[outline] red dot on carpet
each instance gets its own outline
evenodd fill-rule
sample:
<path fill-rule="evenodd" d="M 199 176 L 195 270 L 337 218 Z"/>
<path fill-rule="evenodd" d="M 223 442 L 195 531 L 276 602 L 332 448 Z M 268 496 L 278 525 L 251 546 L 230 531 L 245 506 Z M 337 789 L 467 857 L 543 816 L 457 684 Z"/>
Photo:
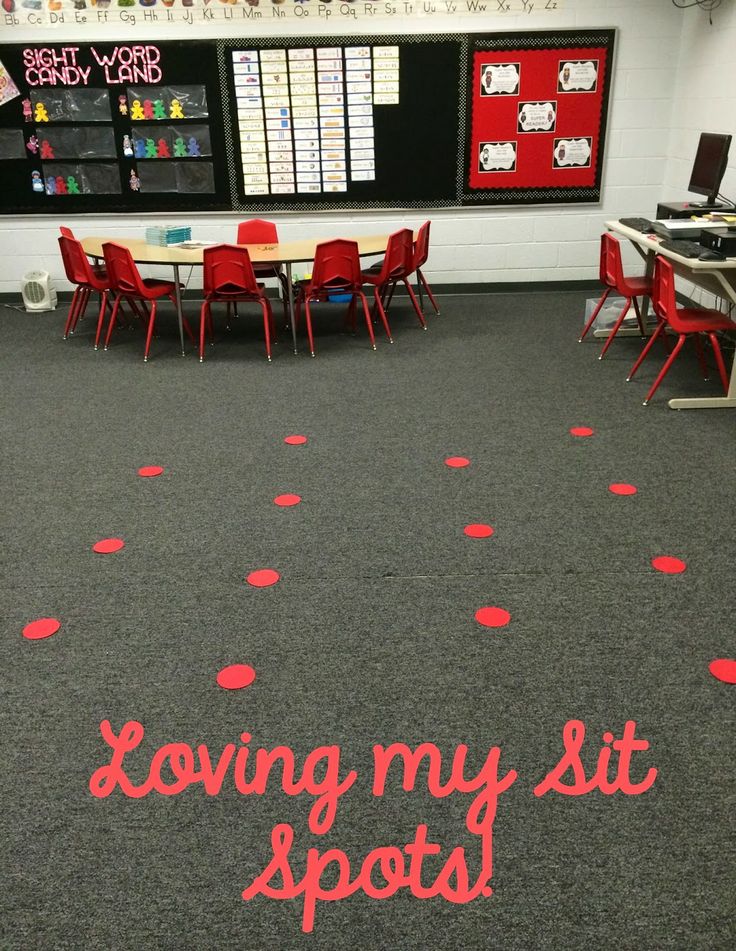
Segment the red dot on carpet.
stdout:
<path fill-rule="evenodd" d="M 284 438 L 284 443 L 291 445 L 302 445 L 307 443 L 307 437 L 303 435 L 290 435 Z"/>
<path fill-rule="evenodd" d="M 594 435 L 594 431 L 592 428 L 584 426 L 579 426 L 577 427 L 572 427 L 569 431 L 571 435 L 579 437 L 586 437 Z"/>
<path fill-rule="evenodd" d="M 509 612 L 501 608 L 493 606 L 479 608 L 474 617 L 481 625 L 489 627 L 502 627 L 509 623 L 511 616 Z"/>
<path fill-rule="evenodd" d="M 712 661 L 709 666 L 709 670 L 712 675 L 723 682 L 730 684 L 736 684 L 736 660 L 732 659 L 720 658 Z"/>
<path fill-rule="evenodd" d="M 609 491 L 614 494 L 623 496 L 636 494 L 638 490 L 634 485 L 623 483 L 613 483 L 609 485 Z"/>
<path fill-rule="evenodd" d="M 493 893 L 493 889 L 489 886 L 484 886 L 482 890 L 482 895 L 485 897 L 491 897 Z"/>
<path fill-rule="evenodd" d="M 23 629 L 22 634 L 28 639 L 42 639 L 53 635 L 60 629 L 60 621 L 54 618 L 41 618 L 27 624 Z"/>
<path fill-rule="evenodd" d="M 138 475 L 142 477 L 153 477 L 161 475 L 164 471 L 163 467 L 159 466 L 146 466 L 139 468 Z"/>
<path fill-rule="evenodd" d="M 482 538 L 489 537 L 494 534 L 494 529 L 489 525 L 482 523 L 473 523 L 465 526 L 464 533 L 467 536 L 475 538 Z"/>
<path fill-rule="evenodd" d="M 286 507 L 297 505 L 301 502 L 301 498 L 298 494 L 282 494 L 274 498 L 274 502 L 277 506 Z"/>
<path fill-rule="evenodd" d="M 684 572 L 687 566 L 685 562 L 677 558 L 669 556 L 658 556 L 651 560 L 652 567 L 663 573 L 676 574 Z"/>
<path fill-rule="evenodd" d="M 107 538 L 99 541 L 93 546 L 93 551 L 97 553 L 112 553 L 118 551 L 124 547 L 124 540 L 117 538 Z"/>
<path fill-rule="evenodd" d="M 456 456 L 454 457 L 449 457 L 445 459 L 445 463 L 448 467 L 457 468 L 465 467 L 471 464 L 468 458 L 460 456 Z"/>
<path fill-rule="evenodd" d="M 257 587 L 264 587 L 273 585 L 280 580 L 280 575 L 277 571 L 270 569 L 261 569 L 252 572 L 247 576 L 246 581 L 251 585 Z"/>
<path fill-rule="evenodd" d="M 217 675 L 217 684 L 222 688 L 230 690 L 242 689 L 251 685 L 256 680 L 256 674 L 254 669 L 250 665 L 244 664 L 232 664 L 220 670 Z"/>

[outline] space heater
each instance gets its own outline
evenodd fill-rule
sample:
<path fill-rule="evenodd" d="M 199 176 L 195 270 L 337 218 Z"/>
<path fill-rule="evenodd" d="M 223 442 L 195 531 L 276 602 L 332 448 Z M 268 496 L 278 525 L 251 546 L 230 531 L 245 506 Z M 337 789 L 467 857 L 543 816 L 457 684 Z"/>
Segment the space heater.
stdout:
<path fill-rule="evenodd" d="M 33 312 L 49 311 L 55 309 L 57 302 L 57 293 L 51 282 L 49 273 L 45 271 L 31 271 L 23 275 L 21 287 L 22 297 L 26 311 Z"/>

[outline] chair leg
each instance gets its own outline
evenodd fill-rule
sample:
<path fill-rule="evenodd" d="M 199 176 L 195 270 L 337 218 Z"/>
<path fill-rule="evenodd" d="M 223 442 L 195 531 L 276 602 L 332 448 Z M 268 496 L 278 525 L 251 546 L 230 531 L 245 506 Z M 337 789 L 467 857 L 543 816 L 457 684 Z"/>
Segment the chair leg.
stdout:
<path fill-rule="evenodd" d="M 639 328 L 642 338 L 646 336 L 646 333 L 643 322 L 640 309 L 637 298 L 634 296 L 632 299 Z"/>
<path fill-rule="evenodd" d="M 271 324 L 273 319 L 269 303 L 265 299 L 261 299 L 261 305 L 263 310 L 264 328 L 264 332 L 266 351 L 268 362 L 271 362 L 271 347 L 270 334 Z"/>
<path fill-rule="evenodd" d="M 104 343 L 104 350 L 108 350 L 109 343 L 116 321 L 121 301 L 121 295 L 117 293 L 112 310 Z"/>
<path fill-rule="evenodd" d="M 695 348 L 701 372 L 705 381 L 709 380 L 709 375 L 708 368 L 704 353 L 700 335 L 696 333 L 693 335 Z"/>
<path fill-rule="evenodd" d="M 720 345 L 716 333 L 712 331 L 708 334 L 714 353 L 717 367 L 724 391 L 727 395 L 729 388 L 729 381 Z"/>
<path fill-rule="evenodd" d="M 611 292 L 612 288 L 608 287 L 603 293 L 596 306 L 591 316 L 587 322 L 579 339 L 578 342 L 581 343 L 587 334 L 590 328 L 595 321 L 603 305 Z"/>
<path fill-rule="evenodd" d="M 440 316 L 440 311 L 431 289 L 423 274 L 419 268 L 417 268 L 417 276 L 424 287 L 431 302 L 437 316 Z"/>
<path fill-rule="evenodd" d="M 623 308 L 616 322 L 611 330 L 598 358 L 599 360 L 603 358 L 614 339 L 631 305 L 631 298 L 627 297 Z"/>
<path fill-rule="evenodd" d="M 94 350 L 98 350 L 99 342 L 104 322 L 104 318 L 107 307 L 107 290 L 101 292 L 100 299 L 100 306 L 97 323 L 94 346 Z"/>
<path fill-rule="evenodd" d="M 144 357 L 144 362 L 147 362 L 149 355 L 151 342 L 153 334 L 157 307 L 156 301 L 152 299 L 150 314 L 148 322 L 148 327 Z"/>
<path fill-rule="evenodd" d="M 69 331 L 70 335 L 74 334 L 78 322 L 85 312 L 91 293 L 91 287 L 82 287 L 79 301 L 71 327 Z"/>
<path fill-rule="evenodd" d="M 686 339 L 686 335 L 680 334 L 674 348 L 649 391 L 642 405 L 647 405 L 658 388 L 660 384 L 668 372 L 682 347 Z"/>
<path fill-rule="evenodd" d="M 358 291 L 353 296 L 353 301 L 355 301 L 355 297 L 359 296 L 361 301 L 372 348 L 375 352 L 376 346 L 372 322 L 368 305 L 365 295 L 362 291 Z"/>
<path fill-rule="evenodd" d="M 304 300 L 305 308 L 305 314 L 308 338 L 311 357 L 315 356 L 311 316 L 309 304 L 309 299 L 306 295 Z"/>
<path fill-rule="evenodd" d="M 647 341 L 626 379 L 627 382 L 630 382 L 641 364 L 644 360 L 653 346 L 657 338 L 662 335 L 666 328 L 666 322 L 660 321 L 651 337 Z"/>
<path fill-rule="evenodd" d="M 403 278 L 406 287 L 413 306 L 423 330 L 427 330 L 426 320 L 425 320 L 421 306 L 418 302 L 413 290 L 410 284 L 406 278 Z"/>
<path fill-rule="evenodd" d="M 378 287 L 375 288 L 375 297 L 374 310 L 377 310 L 385 330 L 389 343 L 393 344 L 393 341 L 390 328 L 385 310 L 383 305 Z"/>
<path fill-rule="evenodd" d="M 63 339 L 68 339 L 69 333 L 73 323 L 74 314 L 75 314 L 79 299 L 81 290 L 81 288 L 78 284 L 74 291 L 63 333 Z"/>
<path fill-rule="evenodd" d="M 397 280 L 392 280 L 390 284 L 385 285 L 382 295 L 382 301 L 386 311 L 390 306 L 397 283 Z"/>

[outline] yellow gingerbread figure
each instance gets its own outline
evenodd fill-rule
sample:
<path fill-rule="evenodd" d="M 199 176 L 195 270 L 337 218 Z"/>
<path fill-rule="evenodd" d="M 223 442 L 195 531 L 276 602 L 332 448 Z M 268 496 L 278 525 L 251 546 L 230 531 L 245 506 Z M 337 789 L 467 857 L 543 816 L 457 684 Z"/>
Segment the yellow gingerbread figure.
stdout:
<path fill-rule="evenodd" d="M 34 123 L 48 122 L 49 118 L 44 104 L 40 102 L 35 105 Z"/>
<path fill-rule="evenodd" d="M 144 111 L 141 103 L 139 99 L 134 99 L 131 104 L 131 108 L 130 117 L 133 121 L 137 120 L 141 120 L 145 119 Z"/>
<path fill-rule="evenodd" d="M 184 117 L 182 107 L 178 99 L 172 99 L 170 105 L 170 118 L 175 119 L 183 119 Z"/>

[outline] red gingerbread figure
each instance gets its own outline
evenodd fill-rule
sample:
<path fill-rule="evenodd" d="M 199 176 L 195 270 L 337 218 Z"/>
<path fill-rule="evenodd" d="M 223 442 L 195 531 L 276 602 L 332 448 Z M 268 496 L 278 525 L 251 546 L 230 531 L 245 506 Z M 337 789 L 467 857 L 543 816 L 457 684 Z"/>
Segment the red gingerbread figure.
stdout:
<path fill-rule="evenodd" d="M 154 119 L 154 111 L 152 101 L 146 98 L 143 103 L 144 118 L 150 120 Z"/>
<path fill-rule="evenodd" d="M 169 158 L 171 157 L 166 140 L 162 138 L 158 140 L 157 157 L 160 158 Z"/>
<path fill-rule="evenodd" d="M 68 193 L 66 180 L 61 176 L 57 176 L 56 181 L 56 193 L 60 195 L 64 195 Z"/>
<path fill-rule="evenodd" d="M 48 140 L 42 140 L 41 145 L 41 159 L 54 159 L 55 157 L 53 149 Z"/>

